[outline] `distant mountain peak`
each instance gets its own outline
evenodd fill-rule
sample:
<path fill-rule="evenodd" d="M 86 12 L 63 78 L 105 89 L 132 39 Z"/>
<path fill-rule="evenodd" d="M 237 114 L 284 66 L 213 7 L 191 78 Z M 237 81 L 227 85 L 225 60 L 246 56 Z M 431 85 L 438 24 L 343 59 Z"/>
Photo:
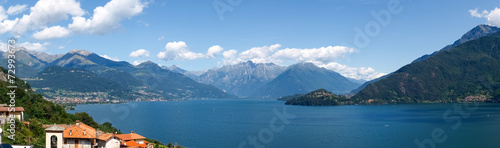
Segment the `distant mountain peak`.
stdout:
<path fill-rule="evenodd" d="M 74 49 L 70 51 L 67 53 L 74 54 L 79 54 L 85 56 L 87 56 L 93 53 L 91 52 L 86 50 L 78 49 Z"/>
<path fill-rule="evenodd" d="M 136 66 L 137 67 L 143 68 L 147 67 L 160 68 L 161 68 L 159 65 L 149 60 L 144 62 L 143 62 Z"/>

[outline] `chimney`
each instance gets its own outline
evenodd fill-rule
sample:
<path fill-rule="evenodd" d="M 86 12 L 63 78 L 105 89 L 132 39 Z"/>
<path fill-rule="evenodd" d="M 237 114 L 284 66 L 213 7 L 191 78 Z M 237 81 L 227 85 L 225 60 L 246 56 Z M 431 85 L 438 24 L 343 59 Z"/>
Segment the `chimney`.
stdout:
<path fill-rule="evenodd" d="M 133 131 L 130 132 L 133 133 Z"/>
<path fill-rule="evenodd" d="M 78 120 L 76 120 L 76 125 L 79 126 L 80 121 Z"/>

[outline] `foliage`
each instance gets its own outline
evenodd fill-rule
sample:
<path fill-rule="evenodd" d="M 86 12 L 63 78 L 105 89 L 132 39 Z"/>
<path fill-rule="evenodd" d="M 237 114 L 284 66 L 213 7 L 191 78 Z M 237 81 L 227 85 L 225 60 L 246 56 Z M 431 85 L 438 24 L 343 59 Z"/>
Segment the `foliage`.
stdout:
<path fill-rule="evenodd" d="M 288 100 L 284 103 L 287 105 L 296 105 L 317 106 L 321 106 L 340 105 L 344 105 L 355 104 L 358 102 L 349 99 L 343 96 L 337 95 L 334 94 L 324 89 L 319 89 L 315 91 L 314 91 L 302 96 Z"/>
<path fill-rule="evenodd" d="M 464 101 L 464 97 L 477 96 L 485 95 L 486 101 L 497 102 L 500 100 L 500 69 L 500 32 L 495 34 L 470 41 L 449 50 L 442 50 L 425 60 L 413 63 L 405 66 L 401 68 L 388 77 L 379 81 L 369 85 L 352 98 L 357 99 L 364 100 L 373 99 L 373 103 L 416 103 L 439 102 L 457 102 Z"/>

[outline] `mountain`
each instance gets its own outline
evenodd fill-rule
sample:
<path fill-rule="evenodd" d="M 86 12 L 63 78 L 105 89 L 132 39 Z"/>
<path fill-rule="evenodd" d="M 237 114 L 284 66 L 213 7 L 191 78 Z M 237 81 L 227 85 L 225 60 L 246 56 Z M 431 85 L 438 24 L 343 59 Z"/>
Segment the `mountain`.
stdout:
<path fill-rule="evenodd" d="M 267 83 L 274 79 L 287 68 L 271 63 L 253 63 L 252 61 L 248 61 L 233 65 L 229 65 L 214 69 L 209 70 L 203 74 L 198 77 L 197 81 L 205 84 L 209 84 L 217 87 L 237 96 L 244 97 L 254 96 L 255 91 L 256 91 Z"/>
<path fill-rule="evenodd" d="M 56 66 L 52 66 L 45 69 L 39 73 L 35 77 L 38 79 L 31 80 L 27 80 L 33 87 L 38 88 L 43 88 L 35 91 L 51 98 L 55 95 L 50 94 L 57 94 L 62 91 L 63 92 L 67 92 L 76 94 L 72 96 L 78 96 L 82 97 L 90 95 L 92 96 L 105 98 L 112 99 L 133 99 L 127 94 L 130 94 L 130 90 L 128 90 L 117 82 L 113 81 L 100 77 L 96 74 L 86 70 L 82 69 L 74 68 L 69 68 Z M 79 95 L 79 94 L 89 93 L 86 95 Z M 92 93 L 96 93 L 96 95 L 92 95 Z"/>
<path fill-rule="evenodd" d="M 49 98 L 55 97 L 62 98 L 66 97 L 71 98 L 85 98 L 118 99 L 126 100 L 133 99 L 137 100 L 160 99 L 178 99 L 211 98 L 215 99 L 220 98 L 235 98 L 235 96 L 230 95 L 215 87 L 199 83 L 186 76 L 165 69 L 161 69 L 158 65 L 151 62 L 146 62 L 138 66 L 134 66 L 127 62 L 121 61 L 115 61 L 104 58 L 94 53 L 84 50 L 72 50 L 63 55 L 52 55 L 19 49 L 16 54 L 16 68 L 19 72 L 15 75 L 25 78 L 33 84 L 35 90 Z M 0 61 L 5 61 L 0 66 L 4 66 L 7 61 L 6 57 L 7 53 L 2 53 L 3 57 Z"/>
<path fill-rule="evenodd" d="M 442 50 L 446 50 L 451 49 L 464 43 L 468 41 L 479 39 L 479 38 L 490 35 L 499 31 L 500 31 L 500 28 L 494 27 L 495 26 L 483 25 L 479 25 L 477 26 L 466 33 L 459 39 L 457 40 L 452 44 L 446 46 L 440 50 L 437 51 L 431 54 L 427 54 L 420 57 L 414 60 L 412 63 L 423 61 L 434 55 L 440 51 Z M 358 88 L 352 91 L 351 93 L 355 94 L 363 89 L 368 85 L 391 75 L 393 74 L 391 73 L 384 76 L 367 82 L 362 85 Z"/>
<path fill-rule="evenodd" d="M 184 75 L 190 77 L 190 78 L 195 80 L 199 78 L 198 77 L 199 75 L 194 74 L 189 71 L 183 69 L 175 65 L 173 65 L 170 67 L 162 66 L 163 69 L 165 69 L 169 70 L 173 72 L 179 73 Z"/>
<path fill-rule="evenodd" d="M 163 91 L 168 98 L 214 98 L 218 99 L 237 98 L 234 96 L 228 94 L 217 88 L 213 86 L 208 85 L 199 83 L 184 75 L 164 69 L 157 65 L 157 64 L 150 61 L 146 61 L 136 66 L 136 70 L 132 72 L 133 76 L 137 78 L 143 82 L 148 88 Z"/>
<path fill-rule="evenodd" d="M 459 39 L 457 40 L 452 44 L 448 45 L 440 50 L 447 50 L 455 47 L 469 41 L 478 39 L 485 36 L 488 36 L 499 31 L 500 31 L 500 28 L 494 27 L 495 26 L 483 25 L 479 25 L 477 26 L 466 33 Z M 437 51 L 431 54 L 428 54 L 416 59 L 412 63 L 418 62 L 426 59 L 440 51 Z"/>
<path fill-rule="evenodd" d="M 368 81 L 362 84 L 362 85 L 355 89 L 350 92 L 352 94 L 356 94 L 370 84 L 371 84 L 387 77 L 393 74 L 391 73 L 389 74 L 387 74 L 378 78 Z"/>
<path fill-rule="evenodd" d="M 257 95 L 261 97 L 272 98 L 276 98 L 296 94 L 305 94 L 312 91 L 319 89 L 325 89 L 333 92 L 339 94 L 347 93 L 353 89 L 354 89 L 361 85 L 354 83 L 338 73 L 328 70 L 324 68 L 320 68 L 311 63 L 301 63 L 289 66 L 286 70 L 277 77 L 270 82 L 265 85 L 256 92 Z"/>
<path fill-rule="evenodd" d="M 478 39 L 469 41 L 450 49 L 445 50 L 441 50 L 423 61 L 412 63 L 401 68 L 386 78 L 369 85 L 351 98 L 363 100 L 373 99 L 373 103 L 410 103 L 433 102 L 450 102 L 473 101 L 488 101 L 497 102 L 500 98 L 500 31 L 489 36 L 482 37 Z"/>
<path fill-rule="evenodd" d="M 346 77 L 348 80 L 354 83 L 359 84 L 363 84 L 367 82 L 366 80 L 361 79 L 357 79 Z"/>

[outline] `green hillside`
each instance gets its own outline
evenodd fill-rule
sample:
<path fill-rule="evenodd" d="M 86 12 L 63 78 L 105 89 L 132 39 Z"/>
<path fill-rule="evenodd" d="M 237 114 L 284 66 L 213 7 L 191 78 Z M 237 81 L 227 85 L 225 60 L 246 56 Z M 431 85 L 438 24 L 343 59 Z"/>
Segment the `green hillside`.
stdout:
<path fill-rule="evenodd" d="M 442 50 L 434 55 L 425 60 L 407 65 L 396 71 L 391 76 L 369 85 L 352 98 L 365 100 L 370 99 L 374 99 L 374 103 L 414 103 L 437 102 L 477 101 L 499 102 L 500 97 L 500 32 L 493 35 L 470 41 L 449 50 Z"/>

